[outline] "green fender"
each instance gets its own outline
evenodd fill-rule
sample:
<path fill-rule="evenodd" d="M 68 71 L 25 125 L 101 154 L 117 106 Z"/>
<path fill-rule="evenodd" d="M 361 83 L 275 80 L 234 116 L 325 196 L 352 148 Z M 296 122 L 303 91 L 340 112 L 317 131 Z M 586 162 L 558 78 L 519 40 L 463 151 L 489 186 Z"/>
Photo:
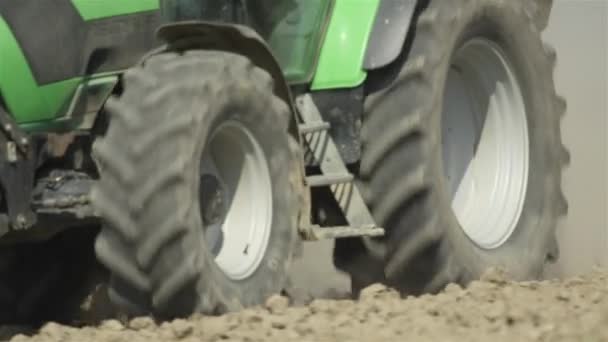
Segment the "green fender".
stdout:
<path fill-rule="evenodd" d="M 5 20 L 0 17 L 0 42 L 2 42 L 2 49 L 0 49 L 0 93 L 9 111 L 18 123 L 39 123 L 51 121 L 63 115 L 78 85 L 82 82 L 82 78 L 78 77 L 40 86 L 36 83 L 24 54 Z M 85 21 L 158 9 L 158 0 L 71 0 L 74 6 Z"/>
<path fill-rule="evenodd" d="M 359 85 L 366 79 L 366 73 L 362 67 L 367 45 L 373 26 L 380 0 L 335 0 L 331 19 L 320 54 L 315 76 L 312 83 L 311 90 L 319 90 L 341 88 L 351 88 Z"/>

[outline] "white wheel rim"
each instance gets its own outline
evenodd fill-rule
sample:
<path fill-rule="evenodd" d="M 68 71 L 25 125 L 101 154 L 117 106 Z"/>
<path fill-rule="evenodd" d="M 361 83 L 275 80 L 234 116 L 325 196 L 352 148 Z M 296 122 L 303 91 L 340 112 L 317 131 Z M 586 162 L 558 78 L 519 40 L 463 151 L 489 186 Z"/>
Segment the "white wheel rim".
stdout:
<path fill-rule="evenodd" d="M 444 173 L 452 198 L 452 209 L 466 235 L 477 245 L 485 249 L 494 249 L 503 245 L 513 234 L 521 216 L 527 188 L 529 163 L 529 143 L 525 104 L 518 82 L 505 56 L 497 45 L 485 39 L 474 39 L 462 46 L 453 58 L 446 85 L 442 123 L 442 137 Z"/>
<path fill-rule="evenodd" d="M 272 185 L 267 160 L 259 144 L 251 132 L 242 124 L 235 122 L 228 122 L 216 129 L 201 161 L 201 185 L 204 177 L 213 177 L 219 183 L 222 190 L 218 192 L 223 204 L 220 219 L 205 226 L 205 237 L 207 245 L 215 256 L 215 262 L 228 277 L 234 280 L 240 280 L 250 277 L 258 268 L 266 253 L 272 226 Z M 206 190 L 204 186 L 200 186 L 202 199 Z M 203 207 L 200 214 L 204 217 Z"/>

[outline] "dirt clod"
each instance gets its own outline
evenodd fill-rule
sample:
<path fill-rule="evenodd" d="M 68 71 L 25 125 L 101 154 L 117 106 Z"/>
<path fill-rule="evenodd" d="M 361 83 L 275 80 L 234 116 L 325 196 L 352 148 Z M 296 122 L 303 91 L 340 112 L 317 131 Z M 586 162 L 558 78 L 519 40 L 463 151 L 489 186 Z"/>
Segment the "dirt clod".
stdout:
<path fill-rule="evenodd" d="M 142 330 L 148 329 L 154 327 L 155 325 L 154 321 L 151 318 L 147 317 L 138 317 L 134 319 L 129 323 L 129 328 L 130 328 L 137 331 Z"/>
<path fill-rule="evenodd" d="M 124 326 L 117 320 L 106 320 L 108 321 L 104 321 L 101 325 L 102 330 L 103 329 L 115 331 L 120 331 L 124 329 Z"/>
<path fill-rule="evenodd" d="M 285 312 L 289 305 L 289 299 L 285 297 L 276 295 L 275 296 L 271 296 L 266 302 L 265 306 L 271 313 L 275 314 L 279 314 Z"/>

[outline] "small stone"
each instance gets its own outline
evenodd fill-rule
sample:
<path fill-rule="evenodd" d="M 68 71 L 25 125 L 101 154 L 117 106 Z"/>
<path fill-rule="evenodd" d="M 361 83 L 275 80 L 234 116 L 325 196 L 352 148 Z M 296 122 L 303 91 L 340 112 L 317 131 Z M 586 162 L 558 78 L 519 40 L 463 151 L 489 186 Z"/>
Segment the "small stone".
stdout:
<path fill-rule="evenodd" d="M 122 330 L 125 328 L 124 327 L 118 320 L 112 319 L 110 320 L 104 321 L 101 326 L 101 328 L 109 330 L 118 331 Z"/>
<path fill-rule="evenodd" d="M 192 334 L 193 330 L 193 327 L 191 323 L 183 319 L 178 319 L 174 321 L 173 321 L 171 325 L 171 328 L 175 337 L 175 338 L 180 339 L 187 337 Z"/>
<path fill-rule="evenodd" d="M 271 313 L 276 314 L 280 314 L 285 312 L 289 305 L 289 301 L 288 298 L 281 296 L 277 295 L 273 295 L 266 301 L 265 306 Z"/>
<path fill-rule="evenodd" d="M 155 324 L 153 320 L 151 318 L 147 317 L 138 317 L 132 320 L 131 320 L 129 324 L 129 328 L 139 331 L 139 330 L 143 330 L 148 329 L 154 326 Z"/>

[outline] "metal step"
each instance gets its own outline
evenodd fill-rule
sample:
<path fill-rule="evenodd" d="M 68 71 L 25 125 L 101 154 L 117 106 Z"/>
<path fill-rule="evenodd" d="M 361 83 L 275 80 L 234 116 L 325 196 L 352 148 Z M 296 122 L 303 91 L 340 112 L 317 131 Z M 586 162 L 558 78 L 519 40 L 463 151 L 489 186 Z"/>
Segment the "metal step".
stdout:
<path fill-rule="evenodd" d="M 299 132 L 302 134 L 307 134 L 312 133 L 329 130 L 331 126 L 328 122 L 322 121 L 312 121 L 312 122 L 301 124 L 299 126 Z"/>
<path fill-rule="evenodd" d="M 317 225 L 314 225 L 305 230 L 308 234 L 303 237 L 307 241 L 315 241 L 327 239 L 332 239 L 367 236 L 370 237 L 379 237 L 385 235 L 385 230 L 379 227 L 373 226 L 353 227 L 347 226 L 325 227 L 321 227 Z"/>
<path fill-rule="evenodd" d="M 354 182 L 350 182 L 340 184 L 330 183 L 330 187 L 350 226 L 355 227 L 365 227 L 376 226 L 375 222 L 367 206 L 364 201 L 358 188 Z M 309 135 L 304 137 L 304 142 L 308 147 L 313 158 L 317 161 L 323 174 L 330 178 L 334 175 L 348 175 L 352 176 L 343 161 L 336 145 L 334 141 L 329 134 L 318 134 L 314 135 Z M 309 124 L 323 122 L 323 118 L 309 93 L 301 96 L 297 97 L 296 104 L 304 122 Z M 358 228 L 348 228 L 351 229 L 360 229 Z"/>
<path fill-rule="evenodd" d="M 308 176 L 306 179 L 307 183 L 310 187 L 320 187 L 333 185 L 347 183 L 353 181 L 354 177 L 351 173 L 336 173 L 334 174 L 328 174 Z"/>

